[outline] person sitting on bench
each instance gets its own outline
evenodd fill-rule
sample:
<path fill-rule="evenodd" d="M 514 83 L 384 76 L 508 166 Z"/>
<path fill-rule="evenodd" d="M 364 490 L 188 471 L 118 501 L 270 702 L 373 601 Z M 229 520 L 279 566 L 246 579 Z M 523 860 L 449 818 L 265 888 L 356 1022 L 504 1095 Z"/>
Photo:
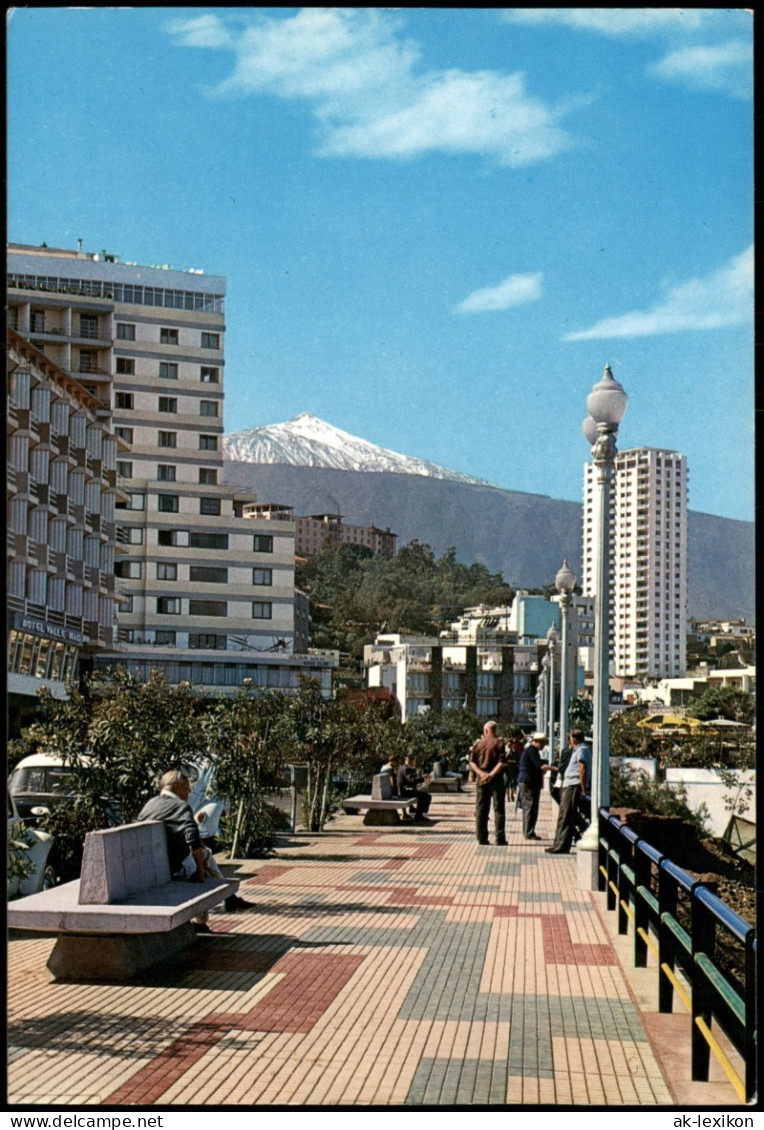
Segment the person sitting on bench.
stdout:
<path fill-rule="evenodd" d="M 429 791 L 420 787 L 424 779 L 417 771 L 415 758 L 413 754 L 408 754 L 404 764 L 398 769 L 397 780 L 398 792 L 401 797 L 411 796 L 416 802 L 416 810 L 413 818 L 415 822 L 426 822 L 426 814 L 429 809 L 432 798 Z"/>
<path fill-rule="evenodd" d="M 190 793 L 190 783 L 186 775 L 178 770 L 171 770 L 163 774 L 159 781 L 160 793 L 148 801 L 137 816 L 137 821 L 159 821 L 164 824 L 167 843 L 169 864 L 172 877 L 189 881 L 203 881 L 206 875 L 223 878 L 210 850 L 202 845 L 199 828 L 188 800 Z M 224 909 L 229 912 L 241 909 L 251 909 L 253 905 L 235 895 L 230 895 L 224 902 Z M 208 911 L 204 911 L 193 921 L 194 928 L 201 933 L 211 933 L 207 923 Z"/>

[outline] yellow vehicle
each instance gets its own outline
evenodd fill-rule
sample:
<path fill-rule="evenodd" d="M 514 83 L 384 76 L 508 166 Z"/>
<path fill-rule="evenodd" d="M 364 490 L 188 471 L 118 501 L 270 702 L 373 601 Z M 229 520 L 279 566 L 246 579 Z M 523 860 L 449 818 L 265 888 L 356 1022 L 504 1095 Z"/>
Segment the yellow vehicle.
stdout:
<path fill-rule="evenodd" d="M 701 722 L 697 719 L 691 717 L 678 715 L 666 712 L 652 714 L 638 722 L 636 726 L 649 730 L 658 735 L 677 735 L 694 733 L 702 728 Z"/>

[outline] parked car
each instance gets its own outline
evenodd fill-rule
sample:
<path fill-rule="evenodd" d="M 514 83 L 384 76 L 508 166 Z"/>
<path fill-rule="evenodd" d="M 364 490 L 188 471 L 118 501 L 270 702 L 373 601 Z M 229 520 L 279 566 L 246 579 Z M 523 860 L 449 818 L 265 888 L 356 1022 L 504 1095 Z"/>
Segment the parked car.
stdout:
<path fill-rule="evenodd" d="M 36 753 L 21 760 L 11 773 L 8 783 L 8 788 L 13 798 L 19 814 L 28 827 L 35 827 L 50 811 L 51 805 L 59 802 L 65 797 L 74 797 L 75 793 L 72 770 L 64 766 L 57 755 L 46 753 Z"/>
<path fill-rule="evenodd" d="M 8 791 L 7 796 L 7 838 L 9 854 L 12 841 L 26 843 L 26 848 L 19 849 L 33 865 L 33 871 L 22 878 L 10 876 L 11 862 L 9 857 L 8 864 L 8 897 L 34 894 L 54 886 L 58 879 L 58 874 L 55 866 L 54 841 L 52 836 L 38 829 L 26 826 L 18 811 L 12 796 Z"/>

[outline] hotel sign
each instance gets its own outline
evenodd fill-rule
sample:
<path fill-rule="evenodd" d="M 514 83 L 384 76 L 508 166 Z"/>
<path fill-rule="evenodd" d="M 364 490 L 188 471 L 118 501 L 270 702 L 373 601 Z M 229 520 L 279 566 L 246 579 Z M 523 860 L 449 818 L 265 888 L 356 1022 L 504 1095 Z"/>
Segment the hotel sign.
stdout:
<path fill-rule="evenodd" d="M 52 640 L 72 645 L 79 646 L 83 644 L 83 633 L 36 617 L 16 614 L 13 618 L 12 626 L 14 629 Z"/>

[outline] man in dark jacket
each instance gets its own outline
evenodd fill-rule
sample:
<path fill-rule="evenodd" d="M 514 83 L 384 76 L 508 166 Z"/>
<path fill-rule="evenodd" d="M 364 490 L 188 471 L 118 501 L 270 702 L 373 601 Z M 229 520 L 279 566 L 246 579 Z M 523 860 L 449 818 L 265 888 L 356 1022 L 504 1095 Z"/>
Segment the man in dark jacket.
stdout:
<path fill-rule="evenodd" d="M 397 784 L 399 796 L 404 798 L 409 796 L 416 800 L 416 810 L 413 818 L 415 822 L 426 823 L 426 815 L 431 803 L 431 795 L 429 791 L 420 787 L 425 778 L 417 774 L 415 758 L 413 754 L 409 754 L 406 758 L 404 765 L 399 768 L 397 774 Z"/>
<path fill-rule="evenodd" d="M 469 768 L 475 774 L 476 784 L 476 835 L 479 844 L 488 844 L 488 823 L 491 804 L 493 804 L 496 846 L 506 846 L 505 780 L 504 775 L 506 750 L 505 743 L 496 735 L 496 721 L 487 721 L 484 726 L 482 738 L 473 745 L 470 754 Z"/>
<path fill-rule="evenodd" d="M 542 763 L 541 754 L 547 742 L 546 734 L 537 731 L 531 737 L 520 758 L 518 773 L 518 800 L 523 816 L 523 834 L 526 839 L 537 840 L 541 838 L 534 831 L 538 817 L 540 794 L 543 781 L 543 774 L 552 768 L 547 762 Z"/>

